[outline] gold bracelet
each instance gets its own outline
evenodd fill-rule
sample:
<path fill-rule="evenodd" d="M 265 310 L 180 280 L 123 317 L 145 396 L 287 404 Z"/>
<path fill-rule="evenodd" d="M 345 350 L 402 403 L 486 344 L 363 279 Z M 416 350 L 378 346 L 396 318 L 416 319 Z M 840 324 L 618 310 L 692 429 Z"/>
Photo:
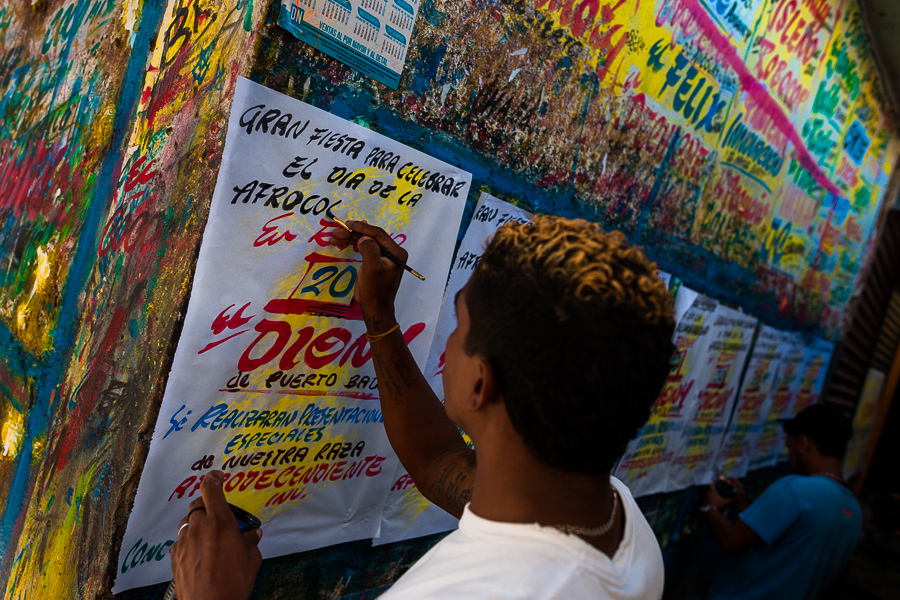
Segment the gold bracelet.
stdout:
<path fill-rule="evenodd" d="M 385 337 L 390 334 L 396 330 L 400 328 L 399 322 L 385 332 L 380 334 L 373 335 L 367 332 L 368 337 L 368 341 L 370 344 L 379 340 Z"/>

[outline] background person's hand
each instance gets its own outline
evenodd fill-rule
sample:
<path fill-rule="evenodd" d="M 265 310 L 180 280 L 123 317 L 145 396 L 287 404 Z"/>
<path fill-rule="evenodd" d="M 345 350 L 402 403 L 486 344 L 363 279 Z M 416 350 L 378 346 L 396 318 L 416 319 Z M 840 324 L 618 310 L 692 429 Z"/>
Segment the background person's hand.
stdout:
<path fill-rule="evenodd" d="M 736 493 L 735 492 L 734 504 L 737 510 L 741 511 L 745 510 L 748 506 L 746 489 L 738 478 L 721 476 L 719 477 L 724 480 L 735 489 Z"/>
<path fill-rule="evenodd" d="M 189 516 L 182 519 L 180 525 L 189 524 L 180 530 L 177 541 L 171 547 L 171 563 L 178 600 L 246 600 L 250 595 L 262 558 L 257 546 L 262 534 L 260 528 L 241 533 L 236 519 L 226 501 L 222 487 L 224 472 L 212 471 L 205 476 L 201 486 L 201 497 L 191 502 Z"/>
<path fill-rule="evenodd" d="M 369 331 L 374 334 L 380 333 L 396 323 L 394 307 L 395 298 L 404 270 L 380 253 L 382 248 L 405 263 L 408 257 L 408 252 L 397 244 L 381 227 L 370 225 L 363 221 L 347 221 L 348 226 L 361 236 L 356 241 L 356 246 L 363 260 L 354 289 L 354 298 L 360 306 Z M 332 234 L 331 243 L 337 246 L 344 246 L 355 237 L 342 228 L 335 228 Z"/>
<path fill-rule="evenodd" d="M 725 498 L 720 495 L 716 489 L 716 482 L 711 483 L 706 491 L 704 503 L 715 507 L 720 510 L 734 503 L 741 510 L 746 507 L 746 492 L 740 481 L 736 478 L 723 476 L 717 478 L 735 489 L 735 495 L 729 498 Z"/>
<path fill-rule="evenodd" d="M 705 494 L 704 504 L 715 507 L 716 509 L 720 511 L 735 501 L 735 498 L 725 498 L 720 495 L 716 489 L 716 483 L 714 480 L 708 487 Z"/>

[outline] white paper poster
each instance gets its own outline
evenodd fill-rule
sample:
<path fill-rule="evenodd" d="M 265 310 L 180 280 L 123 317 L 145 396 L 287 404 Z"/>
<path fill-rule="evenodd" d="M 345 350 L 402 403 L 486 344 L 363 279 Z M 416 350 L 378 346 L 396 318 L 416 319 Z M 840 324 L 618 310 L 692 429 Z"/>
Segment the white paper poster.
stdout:
<path fill-rule="evenodd" d="M 464 237 L 456 254 L 437 324 L 434 337 L 424 373 L 438 397 L 443 400 L 443 385 L 442 378 L 446 340 L 456 327 L 455 297 L 468 280 L 483 251 L 488 238 L 501 226 L 509 221 L 528 222 L 532 214 L 488 194 L 482 193 Z M 385 509 L 380 536 L 374 542 L 380 544 L 427 535 L 457 528 L 457 519 L 427 501 L 416 489 L 402 465 L 398 465 L 395 482 L 391 489 Z"/>
<path fill-rule="evenodd" d="M 674 453 L 672 461 L 667 473 L 669 491 L 710 483 L 716 476 L 716 459 L 736 398 L 741 375 L 749 353 L 757 323 L 756 319 L 738 311 L 730 309 L 720 304 L 716 308 L 711 319 L 707 346 L 701 349 L 699 358 L 700 366 L 693 374 L 693 382 L 685 402 L 685 408 L 688 413 L 685 424 L 674 437 L 671 448 Z"/>
<path fill-rule="evenodd" d="M 720 452 L 717 464 L 720 474 L 735 477 L 744 477 L 749 469 L 751 455 L 761 434 L 772 404 L 772 399 L 778 376 L 778 371 L 785 345 L 786 335 L 778 330 L 762 325 L 757 334 L 732 418 Z"/>
<path fill-rule="evenodd" d="M 805 347 L 806 343 L 802 335 L 798 333 L 794 333 L 787 339 L 780 367 L 779 376 L 779 382 L 775 392 L 772 409 L 779 419 L 789 418 L 793 416 L 792 410 L 804 376 L 803 367 Z"/>
<path fill-rule="evenodd" d="M 672 277 L 673 276 L 669 273 L 658 269 L 657 274 L 664 283 L 667 289 L 670 287 Z"/>
<path fill-rule="evenodd" d="M 805 408 L 819 402 L 824 385 L 833 351 L 833 344 L 819 338 L 813 338 L 804 344 L 800 375 L 794 382 L 796 386 L 793 396 L 789 417 L 795 416 Z M 788 452 L 785 444 L 786 438 L 782 430 L 781 435 L 782 445 L 777 461 L 788 461 Z"/>
<path fill-rule="evenodd" d="M 833 344 L 819 338 L 813 338 L 803 347 L 803 356 L 800 375 L 795 381 L 797 386 L 789 416 L 795 416 L 802 410 L 807 407 L 818 403 L 821 395 L 833 351 Z"/>
<path fill-rule="evenodd" d="M 697 401 L 696 392 L 692 392 L 699 374 L 705 366 L 707 349 L 712 340 L 712 322 L 717 305 L 715 301 L 682 286 L 678 291 L 675 301 L 676 327 L 673 337 L 675 349 L 672 358 L 670 373 L 659 397 L 653 406 L 649 420 L 628 445 L 614 472 L 615 476 L 627 484 L 635 496 L 671 491 L 671 482 L 667 474 L 678 451 L 677 445 L 683 428 L 695 411 L 691 403 Z"/>
<path fill-rule="evenodd" d="M 436 328 L 432 346 L 426 365 L 425 375 L 438 397 L 443 398 L 443 383 L 442 376 L 444 360 L 444 351 L 447 339 L 455 329 L 457 322 L 454 301 L 456 294 L 464 287 L 481 257 L 489 237 L 501 226 L 509 222 L 529 222 L 533 214 L 486 193 L 481 192 L 473 216 L 455 257 Z"/>
<path fill-rule="evenodd" d="M 401 329 L 420 366 L 427 358 L 471 175 L 392 140 L 239 77 L 229 121 L 224 154 L 197 263 L 190 303 L 117 567 L 114 592 L 171 579 L 168 551 L 205 472 L 219 468 L 228 474 L 224 486 L 229 500 L 261 518 L 265 532 L 260 547 L 264 558 L 376 536 L 397 463 L 385 436 L 365 326 L 352 296 L 360 258 L 351 245 L 340 250 L 326 242 L 336 224 L 326 217 L 328 207 L 344 219 L 364 219 L 384 227 L 409 253 L 409 264 L 427 278 L 425 282 L 405 276 L 398 295 L 397 314 Z"/>
<path fill-rule="evenodd" d="M 790 382 L 789 406 L 780 411 L 780 418 L 791 418 L 797 415 L 801 410 L 818 402 L 821 394 L 833 350 L 833 344 L 817 338 L 803 339 L 800 357 L 796 373 Z M 775 429 L 778 436 L 775 462 L 788 461 L 788 453 L 786 445 L 786 437 L 780 424 Z"/>
<path fill-rule="evenodd" d="M 755 444 L 751 451 L 749 470 L 753 470 L 774 465 L 784 451 L 784 440 L 782 428 L 778 419 L 791 417 L 790 412 L 801 375 L 803 356 L 804 341 L 801 334 L 782 332 L 781 357 L 778 366 L 776 382 L 772 391 L 770 407 L 763 423 Z"/>

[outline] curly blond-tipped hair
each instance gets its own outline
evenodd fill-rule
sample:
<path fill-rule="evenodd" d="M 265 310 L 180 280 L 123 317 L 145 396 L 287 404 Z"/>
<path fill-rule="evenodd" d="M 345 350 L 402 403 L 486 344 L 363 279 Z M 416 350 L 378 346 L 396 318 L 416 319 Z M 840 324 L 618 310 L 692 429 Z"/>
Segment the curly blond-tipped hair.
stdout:
<path fill-rule="evenodd" d="M 497 370 L 511 422 L 533 453 L 548 465 L 568 471 L 597 474 L 609 471 L 639 427 L 643 425 L 668 373 L 674 324 L 672 302 L 655 268 L 639 248 L 629 246 L 621 232 L 605 233 L 596 223 L 539 215 L 527 224 L 510 223 L 500 228 L 489 242 L 466 288 L 466 300 L 472 322 L 465 343 L 466 353 L 487 358 Z"/>

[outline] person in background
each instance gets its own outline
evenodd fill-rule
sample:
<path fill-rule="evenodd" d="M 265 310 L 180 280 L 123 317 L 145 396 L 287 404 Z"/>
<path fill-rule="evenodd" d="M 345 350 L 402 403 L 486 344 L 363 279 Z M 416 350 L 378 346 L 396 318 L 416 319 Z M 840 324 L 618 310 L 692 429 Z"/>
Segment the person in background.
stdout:
<path fill-rule="evenodd" d="M 711 586 L 708 598 L 716 600 L 784 599 L 795 600 L 819 598 L 827 588 L 847 567 L 861 533 L 861 509 L 854 496 L 847 488 L 841 474 L 843 458 L 852 433 L 850 421 L 838 408 L 827 405 L 814 405 L 801 411 L 795 418 L 783 421 L 790 464 L 797 474 L 779 478 L 755 501 L 748 505 L 743 487 L 736 478 L 723 478 L 737 490 L 736 498 L 725 499 L 718 494 L 713 483 L 706 492 L 706 505 L 702 507 L 713 536 L 728 553 Z M 736 520 L 727 520 L 720 511 L 732 502 L 740 512 Z"/>
<path fill-rule="evenodd" d="M 331 242 L 338 246 L 354 242 L 363 259 L 354 293 L 368 329 L 386 431 L 394 450 L 424 496 L 460 519 L 459 529 L 445 537 L 381 597 L 387 600 L 482 598 L 511 599 L 659 599 L 663 591 L 663 567 L 658 543 L 627 488 L 609 474 L 629 441 L 645 422 L 668 374 L 674 325 L 671 299 L 653 264 L 619 233 L 605 233 L 597 224 L 541 215 L 528 224 L 508 223 L 493 235 L 469 281 L 454 300 L 459 325 L 447 341 L 444 373 L 445 404 L 436 397 L 406 346 L 393 307 L 403 270 L 382 256 L 382 248 L 405 262 L 407 254 L 384 230 L 361 222 L 349 222 L 354 234 L 336 228 Z M 206 477 L 184 528 L 170 553 L 179 599 L 246 599 L 258 566 L 257 537 L 239 533 L 226 521 L 220 471 Z M 470 435 L 476 450 L 467 447 L 458 428 Z"/>

